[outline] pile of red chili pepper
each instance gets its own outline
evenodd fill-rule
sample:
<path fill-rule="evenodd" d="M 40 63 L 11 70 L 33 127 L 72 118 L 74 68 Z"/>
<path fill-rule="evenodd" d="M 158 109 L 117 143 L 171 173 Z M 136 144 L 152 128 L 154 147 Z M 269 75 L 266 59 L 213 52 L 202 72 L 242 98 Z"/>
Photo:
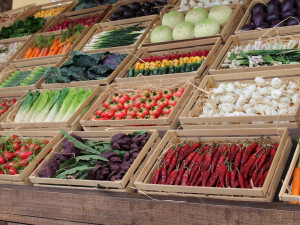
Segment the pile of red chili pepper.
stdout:
<path fill-rule="evenodd" d="M 151 184 L 177 185 L 186 186 L 221 187 L 240 188 L 245 188 L 262 187 L 267 176 L 269 169 L 274 158 L 278 147 L 277 143 L 273 143 L 270 138 L 260 138 L 259 140 L 249 141 L 242 144 L 226 143 L 222 143 L 204 144 L 199 142 L 192 144 L 186 142 L 176 145 L 171 146 L 168 150 L 151 180 Z"/>
<path fill-rule="evenodd" d="M 12 105 L 16 103 L 16 98 L 9 99 L 7 98 L 4 98 L 0 99 L 0 119 L 3 114 L 4 116 L 4 113 L 8 111 L 8 110 Z"/>

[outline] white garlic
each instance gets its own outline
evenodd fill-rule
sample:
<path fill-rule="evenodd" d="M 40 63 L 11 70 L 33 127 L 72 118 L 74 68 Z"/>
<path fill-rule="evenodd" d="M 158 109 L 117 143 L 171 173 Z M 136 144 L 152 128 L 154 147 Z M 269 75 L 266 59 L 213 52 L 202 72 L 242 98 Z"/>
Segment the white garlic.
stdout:
<path fill-rule="evenodd" d="M 230 103 L 223 103 L 221 104 L 217 107 L 226 113 L 226 112 L 229 113 L 227 112 L 232 112 L 234 107 L 234 105 Z"/>
<path fill-rule="evenodd" d="M 292 103 L 295 104 L 299 103 L 300 99 L 299 96 L 300 98 L 299 93 L 297 93 L 293 95 L 292 98 Z"/>
<path fill-rule="evenodd" d="M 261 86 L 265 84 L 266 83 L 264 79 L 261 77 L 257 77 L 256 76 L 255 81 L 258 86 Z"/>
<path fill-rule="evenodd" d="M 227 84 L 225 89 L 227 93 L 232 93 L 233 92 L 235 88 L 234 89 L 234 84 L 230 83 Z"/>
<path fill-rule="evenodd" d="M 229 94 L 225 95 L 220 96 L 220 102 L 223 103 L 235 103 L 236 99 L 235 97 Z"/>
<path fill-rule="evenodd" d="M 273 90 L 271 94 L 271 97 L 274 99 L 280 99 L 280 98 L 282 95 L 282 91 L 280 90 Z"/>
<path fill-rule="evenodd" d="M 277 78 L 273 78 L 271 82 L 271 86 L 274 88 L 280 88 L 283 82 L 282 81 L 282 80 L 276 77 Z"/>

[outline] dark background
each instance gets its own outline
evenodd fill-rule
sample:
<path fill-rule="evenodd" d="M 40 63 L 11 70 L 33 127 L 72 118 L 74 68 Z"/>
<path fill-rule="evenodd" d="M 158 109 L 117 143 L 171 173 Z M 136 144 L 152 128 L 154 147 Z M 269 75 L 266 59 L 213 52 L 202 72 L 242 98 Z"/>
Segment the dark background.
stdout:
<path fill-rule="evenodd" d="M 12 0 L 0 0 L 0 12 L 8 11 L 8 10 L 12 9 Z"/>

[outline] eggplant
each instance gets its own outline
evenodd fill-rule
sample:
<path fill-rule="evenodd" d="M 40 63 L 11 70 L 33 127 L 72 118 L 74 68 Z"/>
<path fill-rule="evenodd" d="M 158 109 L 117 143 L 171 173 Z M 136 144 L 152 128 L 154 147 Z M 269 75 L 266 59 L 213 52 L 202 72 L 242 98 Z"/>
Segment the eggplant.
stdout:
<path fill-rule="evenodd" d="M 253 24 L 256 26 L 254 27 L 258 27 L 261 23 L 266 21 L 267 15 L 267 14 L 263 12 L 258 12 L 260 13 L 257 13 L 253 15 L 252 14 L 252 18 Z"/>
<path fill-rule="evenodd" d="M 150 13 L 153 14 L 157 14 L 158 12 L 156 8 L 152 7 L 150 9 Z"/>
<path fill-rule="evenodd" d="M 138 2 L 134 2 L 130 4 L 129 7 L 131 9 L 135 11 L 139 11 L 142 7 L 141 6 Z"/>
<path fill-rule="evenodd" d="M 120 14 L 124 12 L 129 9 L 130 9 L 129 6 L 125 5 L 121 5 L 118 10 L 118 11 Z"/>
<path fill-rule="evenodd" d="M 127 135 L 123 133 L 118 133 L 120 134 L 117 134 L 111 137 L 110 143 L 112 144 L 114 142 L 127 136 Z"/>
<path fill-rule="evenodd" d="M 268 2 L 267 5 L 267 12 L 268 14 L 273 12 L 276 11 L 280 11 L 281 9 L 281 2 L 278 0 L 272 0 Z"/>
<path fill-rule="evenodd" d="M 122 17 L 121 16 L 118 12 L 114 12 L 113 14 L 112 12 L 111 19 L 113 21 L 118 20 Z"/>
<path fill-rule="evenodd" d="M 109 152 L 101 153 L 100 156 L 107 159 L 109 159 L 110 157 L 117 156 L 119 155 L 117 153 L 112 151 L 107 151 Z"/>
<path fill-rule="evenodd" d="M 300 0 L 296 0 L 296 3 L 298 11 L 300 10 Z"/>
<path fill-rule="evenodd" d="M 142 7 L 142 9 L 141 9 L 143 13 L 149 13 L 150 12 L 150 8 L 148 7 Z"/>
<path fill-rule="evenodd" d="M 283 12 L 282 14 L 282 18 L 285 19 L 289 17 L 295 16 L 297 14 L 297 10 L 293 8 L 292 8 L 288 10 Z"/>
<path fill-rule="evenodd" d="M 136 159 L 139 154 L 139 152 L 134 152 L 136 153 L 133 153 L 131 157 L 134 159 Z"/>
<path fill-rule="evenodd" d="M 243 31 L 247 31 L 256 29 L 254 28 L 256 27 L 252 24 L 245 24 L 241 29 Z"/>
<path fill-rule="evenodd" d="M 258 28 L 263 29 L 270 28 L 270 24 L 265 22 L 264 22 L 260 24 Z"/>
<path fill-rule="evenodd" d="M 300 21 L 300 17 L 296 17 L 292 18 L 289 18 L 287 21 L 287 26 L 298 25 L 299 25 Z"/>
<path fill-rule="evenodd" d="M 291 9 L 295 7 L 295 3 L 294 0 L 284 0 L 281 5 L 282 7 L 282 12 L 284 12 Z"/>
<path fill-rule="evenodd" d="M 128 152 L 127 151 L 124 155 L 124 160 L 127 161 L 130 157 L 130 153 Z"/>
<path fill-rule="evenodd" d="M 158 6 L 162 6 L 164 4 L 160 1 L 154 1 L 153 4 L 157 7 Z"/>
<path fill-rule="evenodd" d="M 276 26 L 277 27 L 281 27 L 285 26 L 285 22 L 282 22 L 282 20 L 275 20 L 277 21 L 273 21 L 271 25 L 272 28 Z"/>
<path fill-rule="evenodd" d="M 279 20 L 281 19 L 281 13 L 277 11 L 275 11 L 267 15 L 267 20 L 270 24 L 272 21 Z"/>
<path fill-rule="evenodd" d="M 260 12 L 265 12 L 266 10 L 266 6 L 262 3 L 256 3 L 253 7 L 251 11 L 251 15 L 253 15 Z"/>
<path fill-rule="evenodd" d="M 142 5 L 142 7 L 147 7 L 149 8 L 154 5 L 150 2 L 144 2 Z"/>
<path fill-rule="evenodd" d="M 144 14 L 142 10 L 140 10 L 136 13 L 136 17 L 140 17 L 144 16 Z"/>

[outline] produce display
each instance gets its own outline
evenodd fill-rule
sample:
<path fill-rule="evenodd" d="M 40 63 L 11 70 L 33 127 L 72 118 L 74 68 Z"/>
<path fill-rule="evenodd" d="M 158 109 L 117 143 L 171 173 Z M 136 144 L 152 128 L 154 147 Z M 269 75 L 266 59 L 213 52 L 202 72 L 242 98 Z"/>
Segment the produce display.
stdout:
<path fill-rule="evenodd" d="M 34 69 L 30 71 L 23 71 L 17 70 L 10 75 L 7 79 L 2 82 L 1 81 L 0 88 L 10 87 L 23 86 L 24 86 L 36 84 L 43 76 L 46 69 L 46 68 L 39 66 L 38 66 Z"/>
<path fill-rule="evenodd" d="M 37 90 L 33 92 L 29 90 L 26 96 L 23 100 L 14 119 L 14 123 L 27 122 L 33 123 L 36 122 L 55 122 L 68 121 L 89 96 L 92 92 L 92 89 L 85 90 L 81 88 L 78 89 L 74 88 L 64 88 L 61 90 L 52 90 L 41 92 Z M 80 113 L 84 113 L 85 109 L 84 111 Z"/>
<path fill-rule="evenodd" d="M 122 46 L 127 46 L 135 43 L 146 29 L 146 27 L 138 24 L 137 25 L 133 25 L 126 28 L 114 30 L 106 31 L 100 33 L 93 36 L 92 40 L 84 47 L 84 51 L 99 49 L 106 48 Z"/>
<path fill-rule="evenodd" d="M 3 15 L 0 15 L 0 24 L 2 24 L 9 21 L 13 20 L 21 14 L 21 12 L 16 13 Z"/>
<path fill-rule="evenodd" d="M 164 42 L 174 40 L 178 40 L 195 38 L 211 36 L 218 34 L 220 31 L 222 26 L 224 26 L 229 19 L 232 14 L 232 10 L 229 6 L 219 5 L 211 8 L 209 12 L 203 8 L 195 8 L 187 12 L 185 16 L 181 11 L 171 11 L 163 15 L 162 21 L 162 25 L 155 28 L 152 32 L 150 38 L 150 43 Z"/>
<path fill-rule="evenodd" d="M 119 0 L 78 0 L 78 3 L 76 7 L 74 7 L 73 11 L 77 11 L 79 10 L 86 9 L 99 6 L 102 5 L 110 4 L 114 4 Z"/>
<path fill-rule="evenodd" d="M 66 9 L 67 6 L 63 5 L 61 6 L 59 6 L 54 8 L 41 10 L 35 13 L 34 16 L 35 18 L 42 17 L 42 18 L 54 16 L 58 14 L 65 9 Z"/>
<path fill-rule="evenodd" d="M 7 112 L 10 107 L 16 103 L 17 99 L 15 98 L 0 98 L 0 118 Z"/>
<path fill-rule="evenodd" d="M 247 188 L 262 187 L 268 174 L 269 169 L 276 154 L 278 144 L 273 142 L 270 138 L 263 138 L 253 141 L 248 140 L 242 143 L 237 142 L 235 143 L 220 142 L 216 141 L 212 144 L 207 144 L 199 142 L 191 144 L 184 141 L 179 145 L 174 145 L 166 149 L 166 153 L 160 162 L 159 168 L 156 170 L 150 184 L 178 185 L 185 186 L 220 187 L 221 188 Z"/>
<path fill-rule="evenodd" d="M 16 53 L 19 48 L 23 43 L 19 42 L 14 42 L 16 43 L 6 44 L 0 44 L 0 63 L 6 62 Z"/>
<path fill-rule="evenodd" d="M 181 0 L 180 2 L 179 11 L 186 11 L 191 9 L 192 8 L 205 8 L 212 7 L 218 5 L 225 5 L 237 3 L 240 1 L 238 0 L 227 0 L 223 1 L 219 0 Z"/>
<path fill-rule="evenodd" d="M 300 97 L 299 90 L 299 83 L 292 81 L 284 81 L 278 78 L 274 78 L 269 82 L 260 77 L 256 77 L 254 83 L 245 83 L 241 82 L 227 83 L 220 83 L 218 86 L 210 88 L 205 88 L 205 93 L 201 95 L 191 115 L 194 117 L 200 117 L 241 116 L 277 115 L 295 114 L 299 106 Z"/>
<path fill-rule="evenodd" d="M 148 57 L 135 64 L 133 68 L 129 68 L 128 73 L 128 77 L 135 77 L 141 74 L 145 76 L 157 75 L 166 74 L 180 73 L 196 71 L 201 65 L 204 61 L 209 53 L 209 50 L 202 51 L 201 51 L 188 52 L 190 53 L 176 54 L 176 53 L 159 56 Z"/>
<path fill-rule="evenodd" d="M 150 136 L 146 131 L 140 131 L 127 135 L 123 133 L 116 134 L 108 141 L 92 141 L 61 131 L 64 133 L 65 137 L 62 144 L 63 148 L 62 152 L 56 153 L 43 167 L 38 173 L 38 177 L 50 178 L 71 179 L 101 180 L 106 181 L 114 181 L 121 180 L 137 157 L 147 142 Z"/>
<path fill-rule="evenodd" d="M 84 17 L 78 19 L 70 20 L 66 20 L 62 22 L 61 22 L 54 26 L 48 29 L 49 32 L 54 31 L 62 30 L 67 29 L 71 26 L 72 27 L 76 26 L 74 25 L 79 25 L 79 24 L 84 26 L 91 27 L 100 16 L 99 14 L 96 15 Z"/>
<path fill-rule="evenodd" d="M 35 18 L 33 16 L 29 16 L 31 17 L 28 17 L 24 20 L 19 20 L 13 23 L 14 24 L 8 27 L 2 27 L 2 29 L 0 31 L 0 40 L 3 39 L 7 39 L 12 38 L 25 36 L 33 34 L 40 30 L 45 24 L 47 20 L 39 17 Z"/>
<path fill-rule="evenodd" d="M 104 79 L 108 77 L 122 62 L 128 55 L 122 54 L 106 52 L 88 55 L 80 51 L 73 51 L 70 55 L 69 61 L 65 63 L 59 68 L 55 67 L 51 67 L 46 70 L 44 74 L 46 83 L 68 83 L 74 81 L 80 81 L 91 80 Z"/>
<path fill-rule="evenodd" d="M 0 174 L 14 175 L 19 174 L 24 170 L 27 166 L 41 151 L 49 142 L 48 140 L 41 140 L 37 138 L 24 138 L 20 136 L 14 135 L 9 135 L 0 137 Z"/>
<path fill-rule="evenodd" d="M 131 93 L 126 94 L 123 92 L 114 92 L 105 100 L 101 106 L 90 119 L 91 121 L 104 120 L 114 120 L 137 119 L 154 119 L 167 117 L 171 112 L 184 92 L 184 88 L 177 88 L 173 89 L 165 89 L 162 91 L 147 90 L 139 91 L 131 91 Z"/>
<path fill-rule="evenodd" d="M 157 14 L 163 9 L 164 5 L 166 5 L 168 1 L 169 0 L 165 0 L 163 1 L 157 1 L 151 2 L 147 1 L 139 3 L 140 2 L 134 2 L 128 5 L 121 5 L 116 11 L 112 13 L 110 20 L 112 21 L 130 18 L 145 16 Z"/>
<path fill-rule="evenodd" d="M 67 30 L 63 31 L 60 37 L 56 37 L 56 39 L 54 35 L 48 37 L 46 36 L 40 35 L 35 38 L 35 42 L 34 46 L 33 46 L 27 50 L 23 57 L 25 59 L 40 57 L 43 57 L 56 55 L 65 54 L 75 41 L 80 35 L 80 34 L 85 28 L 84 26 L 80 25 L 76 25 L 73 27 L 69 27 Z"/>
<path fill-rule="evenodd" d="M 299 1 L 295 0 L 286 0 L 282 1 L 282 3 L 278 0 L 270 0 L 267 4 L 263 3 L 256 3 L 251 10 L 251 23 L 245 24 L 242 28 L 243 31 L 246 31 L 258 29 L 263 29 L 273 27 L 280 27 L 287 26 L 298 25 L 300 20 L 300 6 Z"/>
<path fill-rule="evenodd" d="M 300 62 L 299 54 L 300 50 L 299 39 L 290 38 L 286 39 L 282 39 L 278 38 L 271 38 L 263 41 L 261 40 L 249 41 L 247 45 L 243 45 L 235 46 L 228 52 L 226 57 L 222 65 L 221 65 L 223 69 L 229 68 L 234 69 L 238 68 L 267 66 L 289 64 L 295 64 Z"/>

